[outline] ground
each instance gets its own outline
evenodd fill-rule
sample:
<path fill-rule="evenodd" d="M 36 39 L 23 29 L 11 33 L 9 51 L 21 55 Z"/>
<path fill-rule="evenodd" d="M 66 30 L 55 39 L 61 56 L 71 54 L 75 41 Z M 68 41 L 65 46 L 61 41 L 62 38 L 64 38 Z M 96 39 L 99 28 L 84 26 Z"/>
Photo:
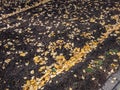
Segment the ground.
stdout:
<path fill-rule="evenodd" d="M 5 3 L 0 5 L 0 74 L 0 90 L 100 90 L 98 89 L 107 90 L 114 90 L 119 89 L 119 84 L 120 80 L 119 77 L 120 55 L 120 1 L 118 0 L 72 0 L 46 0 L 36 1 L 31 1 L 26 3 L 22 2 L 15 4 L 16 3 L 11 4 Z"/>

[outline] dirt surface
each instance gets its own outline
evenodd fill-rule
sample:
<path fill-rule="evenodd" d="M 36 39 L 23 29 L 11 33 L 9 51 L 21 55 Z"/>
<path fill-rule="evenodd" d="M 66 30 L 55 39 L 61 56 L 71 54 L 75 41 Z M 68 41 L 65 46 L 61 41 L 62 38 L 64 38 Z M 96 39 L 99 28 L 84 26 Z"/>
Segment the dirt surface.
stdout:
<path fill-rule="evenodd" d="M 0 74 L 0 90 L 99 90 L 104 84 L 108 77 L 117 71 L 120 65 L 120 1 L 118 0 L 73 0 L 53 0 L 46 2 L 47 3 L 42 4 L 38 4 L 41 2 L 36 2 L 32 1 L 28 6 L 21 6 L 20 4 L 18 5 L 22 7 L 13 6 L 1 6 L 0 9 Z M 8 9 L 10 7 L 13 9 Z"/>

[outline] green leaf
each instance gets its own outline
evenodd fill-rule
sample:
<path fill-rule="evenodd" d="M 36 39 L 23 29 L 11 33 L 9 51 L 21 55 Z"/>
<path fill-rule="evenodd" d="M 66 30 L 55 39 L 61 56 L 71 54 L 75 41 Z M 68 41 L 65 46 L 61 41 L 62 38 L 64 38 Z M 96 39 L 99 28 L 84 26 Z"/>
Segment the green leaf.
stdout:
<path fill-rule="evenodd" d="M 98 65 L 102 65 L 103 64 L 103 60 L 98 60 Z"/>
<path fill-rule="evenodd" d="M 91 72 L 95 71 L 91 68 L 86 68 L 85 71 L 90 73 Z"/>
<path fill-rule="evenodd" d="M 109 56 L 111 54 L 108 52 L 106 52 L 106 56 Z"/>
<path fill-rule="evenodd" d="M 109 51 L 117 53 L 119 51 L 116 49 L 110 49 Z"/>
<path fill-rule="evenodd" d="M 56 72 L 56 68 L 52 68 L 52 72 Z"/>

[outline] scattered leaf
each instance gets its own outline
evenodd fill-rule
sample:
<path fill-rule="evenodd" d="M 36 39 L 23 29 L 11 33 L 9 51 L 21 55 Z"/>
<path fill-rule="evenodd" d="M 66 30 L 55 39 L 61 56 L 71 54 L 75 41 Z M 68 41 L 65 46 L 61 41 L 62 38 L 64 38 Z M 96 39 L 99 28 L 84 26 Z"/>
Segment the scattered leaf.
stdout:
<path fill-rule="evenodd" d="M 85 71 L 89 73 L 93 72 L 94 71 L 93 68 L 86 68 Z"/>

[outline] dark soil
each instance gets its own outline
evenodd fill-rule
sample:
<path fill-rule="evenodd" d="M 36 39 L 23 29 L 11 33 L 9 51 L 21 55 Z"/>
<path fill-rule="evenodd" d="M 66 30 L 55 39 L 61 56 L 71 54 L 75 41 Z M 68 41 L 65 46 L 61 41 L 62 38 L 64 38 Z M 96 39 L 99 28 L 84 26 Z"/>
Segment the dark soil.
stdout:
<path fill-rule="evenodd" d="M 112 19 L 111 16 L 120 15 L 119 6 L 120 0 L 100 0 L 96 1 L 92 0 L 91 1 L 85 0 L 51 0 L 51 1 L 39 6 L 20 13 L 14 15 L 5 19 L 0 20 L 0 78 L 0 90 L 22 90 L 22 86 L 29 80 L 34 77 L 37 78 L 41 78 L 45 72 L 43 73 L 39 72 L 39 68 L 43 66 L 48 66 L 52 65 L 53 63 L 57 63 L 51 50 L 52 47 L 55 47 L 54 53 L 58 55 L 62 55 L 65 57 L 66 61 L 70 59 L 71 55 L 72 57 L 74 48 L 83 48 L 85 44 L 91 41 L 91 40 L 95 40 L 101 37 L 102 33 L 106 33 L 105 25 L 112 25 L 116 24 L 116 20 Z M 103 43 L 98 45 L 97 49 L 93 50 L 86 56 L 85 61 L 74 65 L 70 70 L 58 75 L 54 78 L 53 78 L 51 83 L 49 82 L 44 85 L 44 90 L 97 90 L 102 87 L 104 83 L 111 74 L 116 72 L 120 64 L 120 57 L 118 54 L 120 51 L 120 30 L 118 30 L 118 33 L 112 32 L 109 36 Z M 0 11 L 0 16 L 3 15 L 9 14 L 16 11 L 17 6 L 25 7 L 25 2 L 22 3 L 14 4 L 8 4 L 8 6 L 0 6 L 1 10 Z M 36 65 L 33 59 L 35 56 L 39 56 L 43 58 L 47 58 L 45 65 L 40 64 Z M 89 69 L 89 65 L 91 65 L 92 61 L 97 63 L 93 69 Z M 33 5 L 33 3 L 38 1 L 32 0 L 26 4 L 29 6 Z M 65 48 L 65 45 L 69 43 L 71 48 Z M 63 41 L 62 44 L 56 42 L 59 40 Z M 34 74 L 30 74 L 31 70 L 34 70 Z M 48 51 L 47 56 L 44 52 Z M 100 23 L 102 22 L 106 23 L 103 25 Z M 112 69 L 114 72 L 110 73 Z M 57 47 L 61 45 L 61 48 Z M 20 53 L 23 52 L 23 55 Z M 99 17 L 103 16 L 103 18 Z M 10 62 L 6 61 L 10 60 Z M 102 56 L 103 58 L 99 57 Z M 55 42 L 56 46 L 54 44 Z M 102 69 L 99 68 L 102 67 Z M 83 71 L 86 70 L 86 72 Z"/>

